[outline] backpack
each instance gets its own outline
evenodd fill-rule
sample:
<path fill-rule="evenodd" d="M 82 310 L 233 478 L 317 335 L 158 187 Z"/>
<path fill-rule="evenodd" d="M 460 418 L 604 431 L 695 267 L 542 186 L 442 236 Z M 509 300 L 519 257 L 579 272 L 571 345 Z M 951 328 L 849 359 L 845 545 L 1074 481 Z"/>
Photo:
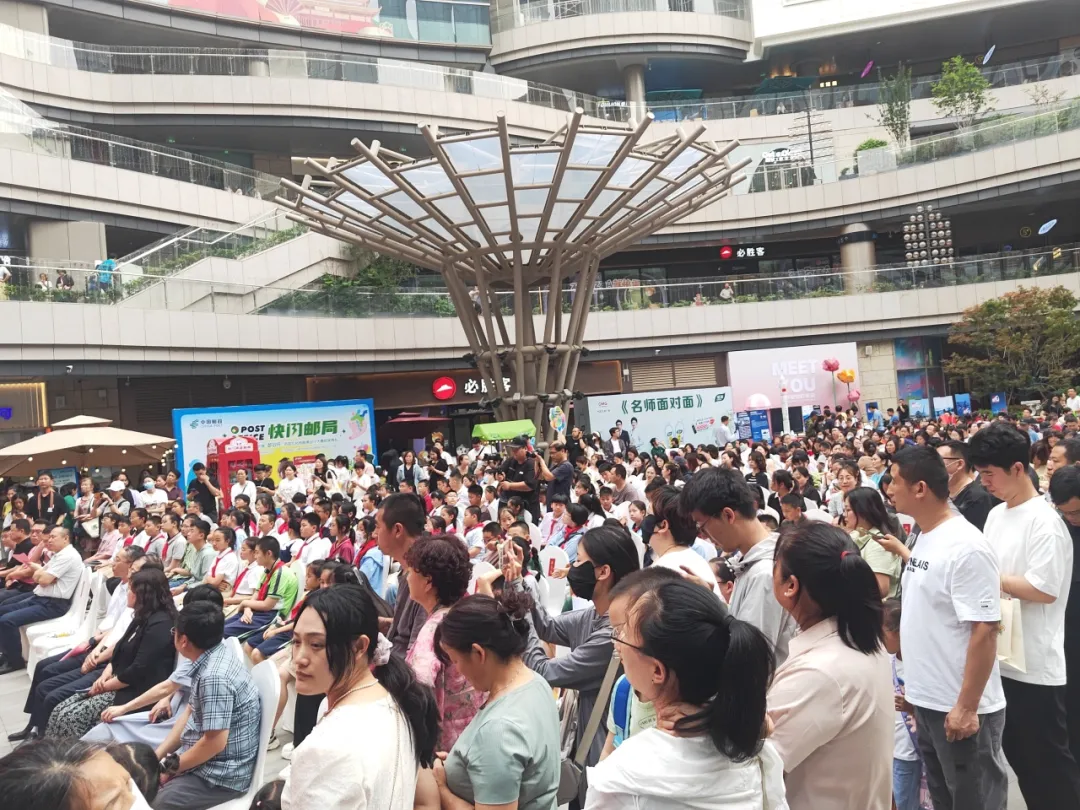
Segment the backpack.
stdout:
<path fill-rule="evenodd" d="M 630 713 L 632 688 L 627 676 L 623 675 L 617 681 L 612 694 L 612 717 L 614 728 L 610 729 L 613 733 L 615 747 L 619 746 L 630 734 L 630 725 L 631 717 Z"/>

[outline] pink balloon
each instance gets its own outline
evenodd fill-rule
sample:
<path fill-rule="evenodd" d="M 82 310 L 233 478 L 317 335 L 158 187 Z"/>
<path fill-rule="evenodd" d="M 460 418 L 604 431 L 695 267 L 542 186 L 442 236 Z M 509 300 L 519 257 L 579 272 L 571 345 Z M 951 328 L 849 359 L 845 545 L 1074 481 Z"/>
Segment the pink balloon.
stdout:
<path fill-rule="evenodd" d="M 828 358 L 822 361 L 822 366 L 823 370 L 829 372 L 835 372 L 839 370 L 840 364 L 836 358 Z"/>
<path fill-rule="evenodd" d="M 874 61 L 870 60 L 866 65 L 861 73 L 860 78 L 866 78 L 872 69 L 874 65 Z"/>
<path fill-rule="evenodd" d="M 772 407 L 770 399 L 767 395 L 760 393 L 756 393 L 747 397 L 745 408 L 751 410 L 768 409 Z"/>
<path fill-rule="evenodd" d="M 847 398 L 850 403 L 855 403 L 861 398 L 861 394 L 859 389 L 852 389 L 847 393 Z"/>

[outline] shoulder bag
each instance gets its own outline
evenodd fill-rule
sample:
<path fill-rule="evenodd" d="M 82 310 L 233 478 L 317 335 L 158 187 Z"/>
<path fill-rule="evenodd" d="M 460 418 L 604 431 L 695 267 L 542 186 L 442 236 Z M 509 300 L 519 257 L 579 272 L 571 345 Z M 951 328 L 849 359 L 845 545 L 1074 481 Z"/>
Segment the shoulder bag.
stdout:
<path fill-rule="evenodd" d="M 557 799 L 559 805 L 567 804 L 578 797 L 586 760 L 608 702 L 620 663 L 619 655 L 613 651 L 613 656 L 608 666 L 594 705 L 582 735 L 572 756 L 568 753 L 574 746 L 573 742 L 577 725 L 580 720 L 579 704 L 576 694 L 564 694 L 562 710 L 563 750 Z"/>

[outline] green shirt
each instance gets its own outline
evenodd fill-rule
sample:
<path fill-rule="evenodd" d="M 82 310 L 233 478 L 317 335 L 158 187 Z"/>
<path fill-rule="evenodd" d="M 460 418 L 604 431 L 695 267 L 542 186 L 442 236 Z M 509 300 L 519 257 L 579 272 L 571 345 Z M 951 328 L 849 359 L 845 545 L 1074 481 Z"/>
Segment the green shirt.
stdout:
<path fill-rule="evenodd" d="M 902 570 L 902 563 L 898 556 L 888 551 L 879 543 L 873 539 L 874 536 L 883 537 L 882 533 L 876 529 L 865 531 L 857 529 L 851 532 L 851 537 L 860 550 L 861 555 L 874 573 L 889 576 L 889 590 L 885 597 L 895 597 Z"/>
<path fill-rule="evenodd" d="M 299 584 L 295 573 L 287 566 L 282 566 L 273 573 L 267 593 L 267 598 L 276 597 L 277 601 L 276 609 L 281 619 L 287 619 L 296 601 L 299 590 Z M 257 596 L 270 573 L 265 571 L 256 590 Z"/>
<path fill-rule="evenodd" d="M 447 786 L 457 796 L 472 804 L 502 805 L 517 801 L 519 810 L 556 810 L 561 758 L 559 718 L 551 688 L 540 675 L 533 673 L 529 683 L 486 703 L 457 739 L 445 762 Z"/>

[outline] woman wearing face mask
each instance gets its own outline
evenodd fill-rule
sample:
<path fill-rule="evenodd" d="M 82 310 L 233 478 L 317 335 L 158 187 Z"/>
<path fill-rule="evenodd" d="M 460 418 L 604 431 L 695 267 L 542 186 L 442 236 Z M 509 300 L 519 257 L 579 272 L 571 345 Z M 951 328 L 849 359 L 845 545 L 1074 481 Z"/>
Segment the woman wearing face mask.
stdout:
<path fill-rule="evenodd" d="M 23 745 L 0 760 L 0 796 L 4 796 L 4 806 L 21 808 L 25 810 L 150 810 L 150 806 L 127 770 L 101 746 L 75 739 L 56 739 L 44 738 Z"/>
<path fill-rule="evenodd" d="M 566 575 L 573 594 L 593 603 L 589 606 L 553 617 L 538 603 L 531 608 L 532 627 L 524 657 L 525 663 L 552 686 L 573 688 L 579 691 L 578 720 L 574 745 L 583 744 L 590 746 L 586 764 L 593 766 L 599 759 L 607 735 L 602 723 L 593 740 L 582 743 L 581 739 L 612 655 L 612 645 L 608 612 L 611 591 L 621 579 L 639 569 L 639 558 L 633 539 L 624 527 L 607 524 L 587 531 L 580 539 L 575 562 Z M 503 557 L 507 562 L 504 571 L 505 581 L 518 588 L 523 557 L 520 548 L 508 543 Z M 541 641 L 571 648 L 569 655 L 549 659 Z M 584 778 L 580 800 L 584 800 Z"/>
<path fill-rule="evenodd" d="M 282 810 L 357 810 L 362 807 L 383 810 L 413 810 L 418 767 L 432 767 L 438 730 L 438 713 L 431 689 L 420 684 L 407 664 L 391 651 L 391 645 L 378 631 L 378 614 L 367 589 L 348 584 L 315 591 L 307 598 L 295 624 L 293 654 L 298 695 L 326 694 L 326 712 L 315 728 L 294 751 L 289 776 L 281 795 Z M 358 732 L 377 743 L 356 746 Z"/>
<path fill-rule="evenodd" d="M 632 734 L 605 760 L 590 771 L 586 810 L 602 810 L 631 807 L 641 810 L 678 807 L 741 810 L 781 810 L 786 807 L 782 762 L 771 744 L 763 739 L 766 726 L 766 691 L 774 669 L 774 658 L 767 638 L 751 624 L 734 619 L 720 601 L 698 585 L 679 579 L 655 583 L 634 599 L 635 581 L 647 575 L 643 572 L 624 579 L 611 594 L 611 630 L 627 677 L 638 699 L 651 704 L 661 719 L 659 726 Z"/>
<path fill-rule="evenodd" d="M 797 622 L 800 632 L 790 642 L 788 658 L 778 669 L 768 694 L 769 715 L 775 727 L 771 739 L 784 763 L 789 804 L 793 810 L 890 810 L 894 732 L 890 663 L 883 647 L 881 594 L 874 574 L 845 530 L 821 522 L 809 521 L 785 525 L 776 544 L 772 588 L 777 601 Z"/>

